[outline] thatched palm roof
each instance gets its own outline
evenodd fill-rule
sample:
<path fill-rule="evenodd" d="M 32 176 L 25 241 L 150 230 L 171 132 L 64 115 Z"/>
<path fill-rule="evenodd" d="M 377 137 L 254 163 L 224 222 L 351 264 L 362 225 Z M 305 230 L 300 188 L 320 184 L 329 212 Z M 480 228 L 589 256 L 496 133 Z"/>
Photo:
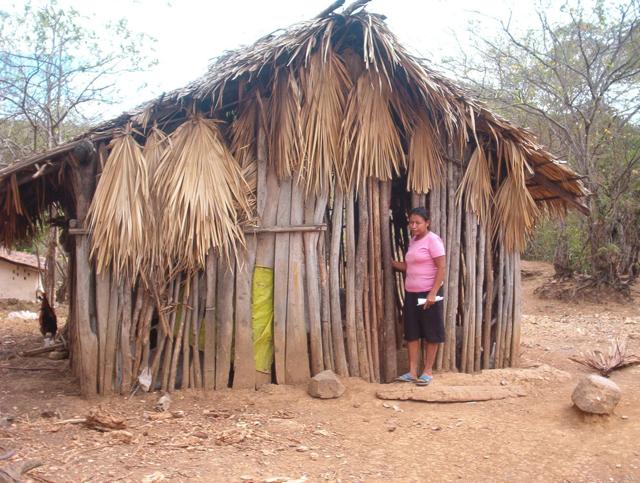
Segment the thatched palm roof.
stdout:
<path fill-rule="evenodd" d="M 29 235 L 31 223 L 39 218 L 48 202 L 66 203 L 65 167 L 73 162 L 73 152 L 86 141 L 108 140 L 130 123 L 144 131 L 155 124 L 169 133 L 182 123 L 193 109 L 226 123 L 243 118 L 243 113 L 259 106 L 269 134 L 269 152 L 281 177 L 299 168 L 306 171 L 308 189 L 317 189 L 332 178 L 347 185 L 370 176 L 386 179 L 406 170 L 411 190 L 427 192 L 438 173 L 438 162 L 453 162 L 465 167 L 465 150 L 479 149 L 474 159 L 488 166 L 474 171 L 476 177 L 484 173 L 487 179 L 466 178 L 467 200 L 477 211 L 483 203 L 479 198 L 489 196 L 501 209 L 497 214 L 498 224 L 509 225 L 512 238 L 522 239 L 532 224 L 521 219 L 538 216 L 537 208 L 559 215 L 569 207 L 587 210 L 580 199 L 587 194 L 578 176 L 537 143 L 533 134 L 496 115 L 428 65 L 426 61 L 409 53 L 388 29 L 381 15 L 366 12 L 329 13 L 259 39 L 254 45 L 226 53 L 214 60 L 206 74 L 183 88 L 168 93 L 95 128 L 67 144 L 0 170 L 0 231 L 5 244 Z M 503 210 L 512 202 L 521 204 L 505 216 Z M 243 142 L 253 142 L 250 134 Z"/>

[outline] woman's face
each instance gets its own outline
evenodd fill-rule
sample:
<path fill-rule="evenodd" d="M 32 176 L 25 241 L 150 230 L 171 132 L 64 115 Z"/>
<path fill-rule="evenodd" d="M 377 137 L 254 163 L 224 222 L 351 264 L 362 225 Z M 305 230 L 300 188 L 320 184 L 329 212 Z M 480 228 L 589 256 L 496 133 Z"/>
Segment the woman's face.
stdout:
<path fill-rule="evenodd" d="M 410 232 L 413 237 L 420 237 L 426 234 L 429 228 L 430 222 L 426 220 L 422 217 L 420 215 L 412 214 L 409 219 L 409 226 Z"/>

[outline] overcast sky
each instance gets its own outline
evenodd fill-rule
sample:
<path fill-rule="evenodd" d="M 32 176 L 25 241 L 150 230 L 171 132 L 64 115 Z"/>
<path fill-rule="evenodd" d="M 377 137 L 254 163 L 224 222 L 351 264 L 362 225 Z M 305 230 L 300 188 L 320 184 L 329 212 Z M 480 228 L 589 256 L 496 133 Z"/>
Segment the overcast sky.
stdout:
<path fill-rule="evenodd" d="M 260 37 L 273 31 L 313 17 L 330 4 L 331 0 L 274 0 L 270 1 L 244 0 L 220 1 L 202 0 L 57 0 L 61 6 L 72 6 L 88 17 L 95 29 L 107 21 L 123 17 L 127 19 L 131 30 L 145 33 L 157 40 L 155 47 L 158 64 L 152 69 L 128 78 L 124 76 L 118 81 L 124 100 L 103 113 L 104 117 L 114 116 L 162 93 L 182 86 L 206 72 L 210 60 L 224 51 L 252 43 Z M 469 26 L 473 22 L 476 29 L 492 29 L 492 18 L 508 19 L 511 14 L 516 25 L 526 27 L 534 18 L 533 2 L 509 0 L 387 0 L 372 0 L 367 8 L 373 12 L 384 14 L 391 29 L 410 50 L 437 63 L 442 57 L 456 53 L 460 41 L 464 49 L 469 47 Z M 0 0 L 1 8 L 21 7 L 22 2 L 14 0 Z M 144 81 L 147 85 L 141 92 L 135 89 Z M 36 4 L 43 0 L 32 0 Z"/>

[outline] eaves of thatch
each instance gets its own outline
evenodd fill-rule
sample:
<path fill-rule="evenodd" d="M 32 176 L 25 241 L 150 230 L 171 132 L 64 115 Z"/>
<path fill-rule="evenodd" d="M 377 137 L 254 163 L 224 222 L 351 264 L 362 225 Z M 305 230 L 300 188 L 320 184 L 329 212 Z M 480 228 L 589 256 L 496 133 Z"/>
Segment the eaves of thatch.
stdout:
<path fill-rule="evenodd" d="M 325 62 L 333 50 L 350 62 L 349 68 L 370 71 L 384 89 L 388 89 L 400 132 L 410 130 L 415 119 L 424 116 L 448 143 L 441 154 L 444 161 L 462 164 L 462 152 L 469 143 L 484 146 L 492 174 L 504 169 L 505 159 L 516 155 L 521 157 L 526 187 L 539 208 L 554 215 L 561 215 L 569 208 L 588 211 L 583 201 L 587 193 L 578 175 L 538 144 L 534 135 L 493 113 L 449 80 L 430 68 L 425 60 L 413 56 L 404 49 L 386 26 L 382 16 L 352 9 L 341 13 L 326 12 L 318 17 L 263 37 L 251 46 L 226 53 L 215 60 L 205 75 L 183 88 L 164 94 L 134 110 L 102 124 L 64 145 L 18 162 L 0 171 L 0 239 L 6 244 L 29 235 L 33 225 L 51 203 L 61 203 L 70 196 L 65 169 L 87 147 L 87 143 L 107 142 L 124 127 L 130 125 L 142 132 L 155 124 L 169 134 L 186 119 L 191 111 L 195 110 L 225 122 L 241 110 L 245 100 L 255 96 L 274 96 L 274 78 L 283 73 L 308 70 L 316 55 Z"/>

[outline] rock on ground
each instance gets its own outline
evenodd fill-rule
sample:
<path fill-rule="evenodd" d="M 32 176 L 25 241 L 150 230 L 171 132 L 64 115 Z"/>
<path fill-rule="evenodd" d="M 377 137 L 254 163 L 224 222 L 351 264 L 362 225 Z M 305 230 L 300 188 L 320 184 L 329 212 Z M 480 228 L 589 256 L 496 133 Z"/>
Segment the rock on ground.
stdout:
<path fill-rule="evenodd" d="M 584 377 L 579 381 L 572 394 L 572 400 L 577 407 L 583 411 L 596 414 L 611 414 L 617 405 L 621 398 L 621 389 L 612 381 L 604 377 L 593 374 Z"/>
<path fill-rule="evenodd" d="M 309 380 L 308 393 L 313 397 L 324 399 L 337 398 L 341 396 L 345 392 L 345 388 L 336 374 L 330 370 L 326 370 L 319 373 Z"/>

